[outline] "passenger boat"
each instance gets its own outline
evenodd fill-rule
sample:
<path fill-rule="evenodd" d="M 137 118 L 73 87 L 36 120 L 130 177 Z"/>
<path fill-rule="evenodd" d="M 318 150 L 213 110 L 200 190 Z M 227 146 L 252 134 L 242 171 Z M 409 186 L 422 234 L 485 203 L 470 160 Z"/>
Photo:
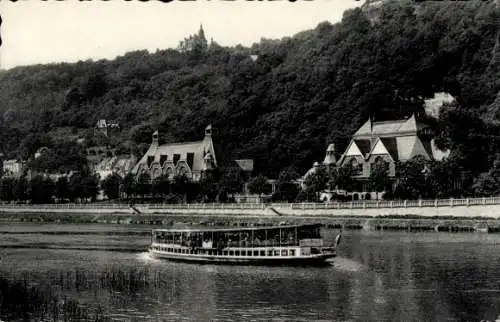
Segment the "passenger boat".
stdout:
<path fill-rule="evenodd" d="M 321 224 L 312 224 L 308 225 L 278 226 L 259 227 L 199 229 L 153 229 L 149 252 L 153 257 L 171 260 L 213 263 L 271 265 L 306 265 L 327 264 L 326 260 L 336 256 L 336 250 L 340 240 L 340 232 L 330 246 L 326 246 L 320 232 Z"/>

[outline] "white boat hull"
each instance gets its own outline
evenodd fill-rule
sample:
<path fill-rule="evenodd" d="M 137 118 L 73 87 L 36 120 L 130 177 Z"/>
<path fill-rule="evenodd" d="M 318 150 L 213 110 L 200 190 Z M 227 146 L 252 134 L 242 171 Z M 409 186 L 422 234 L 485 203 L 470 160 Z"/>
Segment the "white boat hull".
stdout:
<path fill-rule="evenodd" d="M 299 265 L 324 265 L 329 263 L 326 260 L 336 256 L 336 251 L 331 251 L 319 254 L 292 256 L 239 256 L 217 255 L 193 254 L 187 254 L 173 253 L 149 249 L 150 255 L 156 258 L 165 259 L 175 261 L 195 262 L 200 263 L 230 264 L 249 265 L 284 265 L 288 266 Z"/>

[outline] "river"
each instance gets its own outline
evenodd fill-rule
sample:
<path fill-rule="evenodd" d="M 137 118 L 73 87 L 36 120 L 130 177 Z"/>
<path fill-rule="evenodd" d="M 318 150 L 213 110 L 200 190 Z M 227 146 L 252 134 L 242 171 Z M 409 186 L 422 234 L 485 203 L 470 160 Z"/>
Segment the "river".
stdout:
<path fill-rule="evenodd" d="M 0 274 L 10 279 L 26 279 L 32 284 L 49 284 L 61 294 L 74 298 L 87 307 L 99 305 L 116 321 L 453 321 L 466 321 L 495 320 L 500 314 L 500 234 L 488 234 L 428 232 L 420 233 L 376 231 L 345 231 L 340 246 L 338 256 L 329 267 L 254 267 L 174 263 L 150 258 L 145 251 L 149 241 L 150 227 L 126 225 L 4 224 L 0 226 Z M 338 231 L 325 230 L 325 238 L 332 239 Z"/>

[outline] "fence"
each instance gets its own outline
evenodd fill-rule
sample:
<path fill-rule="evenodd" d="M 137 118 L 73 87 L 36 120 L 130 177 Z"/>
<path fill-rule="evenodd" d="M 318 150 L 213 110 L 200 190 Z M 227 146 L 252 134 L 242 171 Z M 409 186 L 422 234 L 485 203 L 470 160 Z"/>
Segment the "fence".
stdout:
<path fill-rule="evenodd" d="M 265 209 L 269 207 L 280 209 L 305 209 L 309 210 L 320 209 L 357 209 L 380 208 L 443 207 L 476 206 L 483 205 L 500 205 L 500 197 L 490 197 L 486 198 L 448 199 L 420 200 L 364 201 L 342 202 L 314 203 L 211 203 L 171 204 L 137 204 L 135 207 L 151 209 L 194 209 L 244 209 L 248 210 L 253 209 Z M 9 204 L 0 204 L 0 209 L 129 209 L 130 205 L 122 203 L 118 203 L 58 204 Z"/>

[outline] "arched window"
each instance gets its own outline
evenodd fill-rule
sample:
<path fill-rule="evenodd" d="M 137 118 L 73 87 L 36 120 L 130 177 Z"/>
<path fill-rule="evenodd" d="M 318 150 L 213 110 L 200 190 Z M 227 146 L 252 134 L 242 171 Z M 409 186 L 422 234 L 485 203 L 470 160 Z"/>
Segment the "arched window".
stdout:
<path fill-rule="evenodd" d="M 173 179 L 174 175 L 174 173 L 171 167 L 168 167 L 166 170 L 166 174 L 169 179 Z"/>
<path fill-rule="evenodd" d="M 188 172 L 186 167 L 183 166 L 179 168 L 178 173 L 179 176 L 187 175 L 187 171 Z"/>
<path fill-rule="evenodd" d="M 159 168 L 155 168 L 153 171 L 153 173 L 152 178 L 155 179 L 161 176 L 161 169 Z"/>

